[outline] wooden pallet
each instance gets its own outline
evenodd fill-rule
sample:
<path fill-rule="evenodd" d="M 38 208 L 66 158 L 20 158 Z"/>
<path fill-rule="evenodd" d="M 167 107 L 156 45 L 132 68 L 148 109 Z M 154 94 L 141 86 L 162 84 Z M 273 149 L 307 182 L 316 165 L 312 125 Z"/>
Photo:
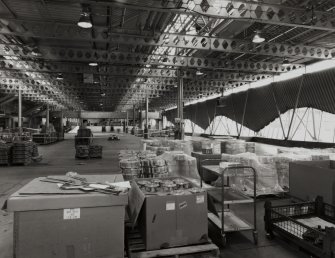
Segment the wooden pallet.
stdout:
<path fill-rule="evenodd" d="M 126 257 L 131 258 L 140 258 L 163 257 L 176 257 L 174 258 L 183 257 L 187 257 L 210 258 L 219 257 L 219 248 L 215 244 L 211 243 L 178 247 L 163 249 L 148 251 L 145 250 L 145 246 L 139 232 L 135 230 L 133 231 L 129 229 L 126 235 Z"/>

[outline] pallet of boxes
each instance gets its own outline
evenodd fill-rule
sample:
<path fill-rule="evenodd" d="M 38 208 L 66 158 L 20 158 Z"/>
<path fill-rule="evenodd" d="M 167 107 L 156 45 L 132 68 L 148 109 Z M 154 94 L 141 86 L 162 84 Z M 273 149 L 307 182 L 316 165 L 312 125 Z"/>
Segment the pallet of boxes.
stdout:
<path fill-rule="evenodd" d="M 207 208 L 207 192 L 200 188 L 193 186 L 192 182 L 183 177 L 173 175 L 169 174 L 168 162 L 160 157 L 150 157 L 134 152 L 123 153 L 120 157 L 120 166 L 124 176 L 132 180 L 132 187 L 129 193 L 129 215 L 132 224 L 127 226 L 126 249 L 128 257 L 158 257 L 186 255 L 201 255 L 205 254 L 209 257 L 217 257 L 218 253 L 218 247 L 210 242 L 208 235 Z"/>

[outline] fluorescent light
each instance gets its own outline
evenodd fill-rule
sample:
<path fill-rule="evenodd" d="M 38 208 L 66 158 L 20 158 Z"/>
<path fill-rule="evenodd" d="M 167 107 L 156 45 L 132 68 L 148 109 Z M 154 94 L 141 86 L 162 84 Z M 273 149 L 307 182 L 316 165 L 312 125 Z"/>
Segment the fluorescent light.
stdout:
<path fill-rule="evenodd" d="M 257 44 L 261 43 L 265 41 L 265 38 L 260 36 L 260 34 L 258 33 L 256 33 L 253 38 L 252 41 L 252 42 Z"/>
<path fill-rule="evenodd" d="M 98 66 L 98 63 L 96 62 L 90 62 L 88 65 L 93 67 Z"/>
<path fill-rule="evenodd" d="M 165 68 L 165 66 L 163 65 L 158 65 L 157 68 Z"/>

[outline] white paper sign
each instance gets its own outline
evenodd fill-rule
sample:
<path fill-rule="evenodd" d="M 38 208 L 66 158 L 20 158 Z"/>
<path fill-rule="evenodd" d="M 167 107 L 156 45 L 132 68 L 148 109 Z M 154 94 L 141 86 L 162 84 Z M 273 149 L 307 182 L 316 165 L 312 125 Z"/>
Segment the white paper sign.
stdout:
<path fill-rule="evenodd" d="M 64 209 L 63 215 L 63 219 L 66 220 L 80 219 L 80 208 L 74 208 L 72 209 Z"/>
<path fill-rule="evenodd" d="M 166 205 L 166 210 L 175 210 L 175 202 L 167 202 Z"/>

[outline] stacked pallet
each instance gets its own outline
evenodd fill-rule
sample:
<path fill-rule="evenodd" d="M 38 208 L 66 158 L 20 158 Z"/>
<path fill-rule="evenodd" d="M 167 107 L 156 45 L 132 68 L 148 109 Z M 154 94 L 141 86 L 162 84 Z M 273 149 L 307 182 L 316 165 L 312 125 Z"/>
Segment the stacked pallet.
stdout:
<path fill-rule="evenodd" d="M 155 159 L 151 159 L 150 162 L 151 167 L 152 177 L 162 178 L 163 177 L 167 177 L 169 174 L 168 168 L 167 164 L 165 160 L 160 158 L 153 158 Z"/>
<path fill-rule="evenodd" d="M 77 145 L 76 148 L 76 153 L 75 157 L 78 158 L 89 158 L 89 145 Z"/>
<path fill-rule="evenodd" d="M 123 175 L 125 180 L 132 180 L 138 178 L 142 176 L 142 169 L 140 160 L 136 157 L 131 157 L 133 158 L 121 159 L 119 163 Z"/>
<path fill-rule="evenodd" d="M 102 158 L 102 146 L 100 145 L 90 145 L 89 148 L 89 157 L 92 158 Z"/>
<path fill-rule="evenodd" d="M 32 142 L 24 141 L 17 141 L 19 142 L 14 142 L 13 146 L 12 157 L 12 163 L 15 164 L 21 164 L 26 165 L 32 162 L 32 152 L 33 146 Z"/>
<path fill-rule="evenodd" d="M 10 149 L 9 145 L 5 144 L 1 144 L 0 142 L 0 165 L 9 165 Z"/>

